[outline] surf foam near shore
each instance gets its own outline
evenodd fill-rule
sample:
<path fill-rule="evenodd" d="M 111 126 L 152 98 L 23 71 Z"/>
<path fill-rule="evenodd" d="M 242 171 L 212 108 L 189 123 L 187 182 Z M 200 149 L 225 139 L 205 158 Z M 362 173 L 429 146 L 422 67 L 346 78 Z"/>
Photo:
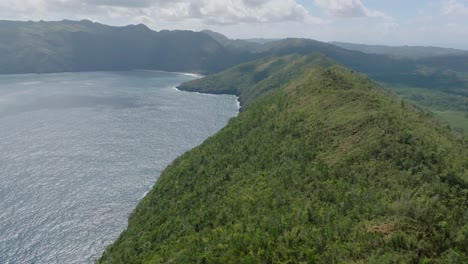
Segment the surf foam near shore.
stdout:
<path fill-rule="evenodd" d="M 134 71 L 149 72 L 155 72 L 166 73 L 170 73 L 182 75 L 189 76 L 197 78 L 202 78 L 206 76 L 204 75 L 195 73 L 183 72 L 173 72 L 169 71 L 155 70 L 136 70 Z"/>

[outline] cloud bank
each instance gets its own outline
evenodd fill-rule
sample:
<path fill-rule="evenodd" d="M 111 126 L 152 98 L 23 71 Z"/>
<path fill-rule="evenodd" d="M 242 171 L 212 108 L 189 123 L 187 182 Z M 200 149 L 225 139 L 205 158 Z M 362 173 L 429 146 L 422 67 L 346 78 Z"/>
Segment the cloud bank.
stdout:
<path fill-rule="evenodd" d="M 0 10 L 7 10 L 11 13 L 35 15 L 45 14 L 45 12 L 68 13 L 85 16 L 98 14 L 107 15 L 113 17 L 125 16 L 144 17 L 155 22 L 160 21 L 171 21 L 194 20 L 207 24 L 263 23 L 271 23 L 287 21 L 319 21 L 319 19 L 312 18 L 307 10 L 300 4 L 294 0 L 174 0 L 170 1 L 164 0 L 47 0 L 0 0 Z"/>
<path fill-rule="evenodd" d="M 380 17 L 388 19 L 391 18 L 381 11 L 371 10 L 364 5 L 360 0 L 314 0 L 315 5 L 320 8 L 326 11 L 329 15 L 337 17 L 345 18 L 362 17 Z"/>
<path fill-rule="evenodd" d="M 446 2 L 445 0 L 442 6 L 442 13 L 445 15 L 468 15 L 468 7 L 464 4 L 456 0 L 447 0 Z"/>

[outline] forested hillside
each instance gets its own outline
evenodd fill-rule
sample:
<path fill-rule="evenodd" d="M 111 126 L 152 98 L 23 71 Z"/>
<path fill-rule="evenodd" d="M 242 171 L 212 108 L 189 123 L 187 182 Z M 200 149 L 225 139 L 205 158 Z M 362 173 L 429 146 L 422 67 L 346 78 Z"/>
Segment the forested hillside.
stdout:
<path fill-rule="evenodd" d="M 167 31 L 155 32 L 143 25 L 134 25 L 123 27 L 112 27 L 85 20 L 81 21 L 65 21 L 52 22 L 28 22 L 0 21 L 0 73 L 34 73 L 76 71 L 89 71 L 104 70 L 108 71 L 146 69 L 173 71 L 209 72 L 221 70 L 238 61 L 230 61 L 233 57 L 229 56 L 221 45 L 205 34 L 188 31 Z"/>
<path fill-rule="evenodd" d="M 205 78 L 184 83 L 177 88 L 187 91 L 220 94 L 229 94 L 238 95 L 241 103 L 243 107 L 255 101 L 259 97 L 263 97 L 267 95 L 293 79 L 298 78 L 312 65 L 326 67 L 336 64 L 325 56 L 320 54 L 310 56 L 293 55 L 263 59 L 256 61 L 245 63 L 222 72 L 218 74 L 211 75 Z"/>
<path fill-rule="evenodd" d="M 390 263 L 467 263 L 468 256 L 468 143 L 440 125 L 430 117 L 382 90 L 369 79 L 333 63 L 323 56 L 313 55 L 306 57 L 277 57 L 239 66 L 213 78 L 207 78 L 184 86 L 194 90 L 198 84 L 201 91 L 213 92 L 210 87 L 240 95 L 244 99 L 243 111 L 221 131 L 198 147 L 178 158 L 164 171 L 156 184 L 131 215 L 128 228 L 105 252 L 99 263 Z M 234 75 L 243 70 L 243 78 Z M 255 94 L 256 89 L 263 89 L 261 94 Z"/>
<path fill-rule="evenodd" d="M 433 112 L 435 116 L 463 134 L 468 134 L 468 52 L 461 50 L 432 47 L 415 47 L 409 46 L 401 47 L 379 46 L 371 46 L 336 42 L 328 43 L 307 39 L 288 39 L 266 42 L 262 44 L 258 43 L 252 43 L 246 40 L 231 40 L 217 32 L 203 32 L 211 36 L 227 49 L 238 54 L 240 58 L 248 58 L 252 57 L 261 58 L 265 57 L 292 54 L 298 54 L 307 55 L 314 52 L 319 52 L 328 56 L 339 63 L 349 68 L 366 74 L 371 78 L 392 90 L 405 99 L 418 104 L 426 110 Z"/>

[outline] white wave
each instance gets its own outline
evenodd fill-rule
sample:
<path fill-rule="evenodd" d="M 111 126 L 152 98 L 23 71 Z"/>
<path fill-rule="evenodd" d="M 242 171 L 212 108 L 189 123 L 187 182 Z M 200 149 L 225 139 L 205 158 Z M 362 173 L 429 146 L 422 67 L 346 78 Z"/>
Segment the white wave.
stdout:
<path fill-rule="evenodd" d="M 189 76 L 197 78 L 201 78 L 205 77 L 204 75 L 195 73 L 179 72 L 164 71 L 160 70 L 136 70 L 134 71 L 145 72 L 153 72 L 168 73 L 172 73 L 182 75 Z"/>
<path fill-rule="evenodd" d="M 39 84 L 42 82 L 40 81 L 26 81 L 24 82 L 18 82 L 18 85 L 24 85 L 22 86 L 30 85 Z"/>
<path fill-rule="evenodd" d="M 184 75 L 187 76 L 189 76 L 197 78 L 202 78 L 206 76 L 200 74 L 194 73 L 177 72 L 176 72 L 173 73 Z"/>
<path fill-rule="evenodd" d="M 141 198 L 142 199 L 151 191 L 149 190 L 145 192 Z"/>
<path fill-rule="evenodd" d="M 93 82 L 86 82 L 81 85 L 84 87 L 89 87 L 94 86 L 97 84 Z"/>

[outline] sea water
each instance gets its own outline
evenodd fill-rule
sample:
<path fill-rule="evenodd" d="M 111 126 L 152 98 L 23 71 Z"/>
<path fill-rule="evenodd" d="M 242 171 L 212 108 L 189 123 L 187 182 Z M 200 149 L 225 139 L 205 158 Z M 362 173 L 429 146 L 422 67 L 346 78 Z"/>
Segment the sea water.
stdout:
<path fill-rule="evenodd" d="M 210 95 L 178 91 L 175 87 L 182 82 L 192 80 L 195 76 L 172 73 L 135 71 L 111 73 L 102 72 L 31 75 L 0 75 L 0 263 L 93 263 L 126 227 L 128 216 L 136 205 L 151 188 L 164 168 L 180 154 L 198 145 L 225 126 L 229 119 L 238 113 L 236 97 L 226 95 Z"/>

